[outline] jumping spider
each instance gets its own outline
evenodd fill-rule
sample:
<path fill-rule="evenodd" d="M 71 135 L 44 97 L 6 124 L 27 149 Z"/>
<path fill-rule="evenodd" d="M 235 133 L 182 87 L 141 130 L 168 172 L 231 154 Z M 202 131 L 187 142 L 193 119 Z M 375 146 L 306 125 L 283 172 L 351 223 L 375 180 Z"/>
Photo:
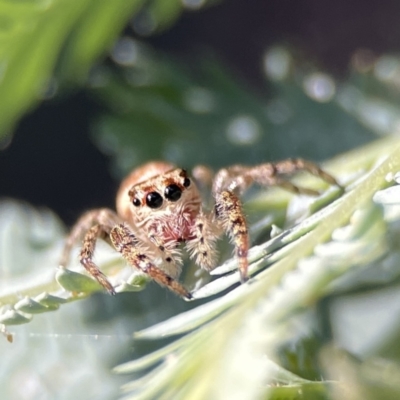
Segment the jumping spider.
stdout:
<path fill-rule="evenodd" d="M 80 262 L 91 275 L 111 294 L 115 294 L 114 288 L 92 260 L 97 239 L 101 238 L 111 243 L 130 265 L 145 273 L 159 284 L 167 287 L 178 295 L 188 298 L 192 297 L 189 291 L 178 282 L 182 263 L 182 244 L 200 268 L 210 271 L 215 267 L 217 254 L 216 241 L 224 232 L 230 237 L 234 246 L 242 282 L 247 281 L 249 238 L 248 229 L 239 196 L 254 183 L 265 187 L 275 185 L 293 192 L 313 195 L 318 194 L 314 190 L 298 187 L 280 177 L 303 169 L 331 184 L 339 186 L 336 180 L 313 163 L 302 159 L 289 159 L 275 163 L 268 163 L 252 166 L 235 165 L 218 171 L 215 175 L 207 167 L 199 166 L 193 170 L 193 176 L 198 183 L 211 186 L 215 205 L 210 213 L 204 209 L 197 185 L 185 170 L 166 162 L 158 161 L 150 162 L 134 170 L 122 183 L 116 196 L 116 205 L 117 213 L 107 208 L 93 210 L 86 213 L 78 220 L 67 239 L 60 264 L 66 266 L 72 248 L 76 241 L 83 239 L 83 243 L 80 253 Z"/>

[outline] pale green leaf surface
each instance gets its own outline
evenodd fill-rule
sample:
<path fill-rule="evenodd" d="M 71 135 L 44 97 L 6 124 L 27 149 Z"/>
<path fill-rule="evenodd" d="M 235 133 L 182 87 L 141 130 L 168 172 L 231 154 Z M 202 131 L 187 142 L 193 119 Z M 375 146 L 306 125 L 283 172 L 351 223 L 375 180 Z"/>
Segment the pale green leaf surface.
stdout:
<path fill-rule="evenodd" d="M 202 354 L 198 374 L 206 364 L 210 370 L 202 381 L 200 390 L 198 380 L 192 380 L 186 383 L 184 393 L 197 393 L 193 398 L 203 398 L 213 392 L 213 398 L 259 398 L 268 388 L 261 385 L 261 378 L 263 383 L 268 375 L 273 382 L 276 378 L 259 359 L 262 354 L 272 354 L 277 342 L 288 336 L 287 325 L 290 324 L 288 317 L 299 310 L 308 308 L 320 297 L 330 291 L 330 284 L 353 269 L 382 258 L 389 251 L 385 239 L 386 228 L 382 212 L 370 202 L 373 194 L 386 184 L 385 178 L 388 173 L 400 169 L 400 161 L 396 151 L 390 157 L 359 182 L 334 205 L 328 206 L 319 223 L 308 234 L 291 243 L 291 252 L 254 278 L 254 282 L 244 296 L 235 297 L 236 307 L 231 305 L 227 312 L 213 321 L 211 314 L 208 324 L 188 336 L 205 335 L 209 338 L 205 341 L 198 340 L 186 346 L 192 357 L 197 358 Z M 171 332 L 179 332 L 179 324 L 183 329 L 192 314 L 195 321 L 203 305 L 165 322 L 139 333 L 138 337 L 152 337 L 161 336 Z M 191 362 L 187 356 L 179 355 L 182 349 L 178 353 L 181 374 Z M 214 300 L 206 305 L 217 304 L 237 291 L 244 290 L 245 285 L 232 291 L 220 299 Z M 174 380 L 170 380 L 166 386 L 173 394 Z M 351 215 L 361 207 L 362 212 L 350 220 Z M 216 358 L 220 361 L 211 368 L 212 360 L 208 357 Z M 179 393 L 179 384 L 176 382 L 175 393 Z M 275 389 L 271 388 L 270 395 L 273 399 Z M 350 221 L 349 229 L 341 228 Z M 331 235 L 335 237 L 334 241 L 328 242 Z M 224 332 L 224 340 L 220 337 L 219 332 Z M 265 325 L 270 333 L 266 336 Z M 245 370 L 239 367 L 246 364 Z M 147 392 L 143 391 L 144 399 Z M 181 345 L 185 348 L 184 340 Z M 327 240 L 328 244 L 321 244 Z M 280 286 L 276 286 L 280 280 Z"/>
<path fill-rule="evenodd" d="M 181 377 L 180 372 L 206 343 L 211 347 L 203 352 L 202 358 L 188 368 L 197 376 L 204 362 L 218 354 L 221 363 L 231 340 L 235 341 L 236 324 L 241 324 L 241 313 L 245 310 L 252 310 L 258 299 L 270 298 L 261 314 L 259 307 L 254 318 L 268 318 L 273 341 L 287 336 L 280 334 L 281 323 L 298 310 L 306 309 L 320 297 L 332 290 L 330 284 L 355 266 L 360 267 L 368 260 L 378 259 L 387 251 L 387 245 L 376 237 L 383 237 L 385 230 L 381 212 L 375 207 L 368 206 L 368 200 L 379 188 L 387 185 L 385 178 L 389 171 L 396 172 L 398 160 L 395 155 L 379 166 L 364 179 L 358 181 L 351 190 L 333 203 L 302 222 L 288 232 L 287 240 L 270 248 L 268 243 L 257 246 L 253 249 L 251 270 L 255 270 L 260 262 L 261 271 L 250 284 L 242 285 L 221 297 L 137 334 L 138 338 L 154 338 L 184 333 L 197 328 L 176 347 L 172 344 L 166 351 L 162 350 L 155 356 L 150 356 L 142 365 L 150 365 L 178 350 L 177 361 L 173 369 L 180 376 L 178 386 L 174 386 L 175 374 L 162 381 L 157 390 L 161 390 L 168 381 L 169 393 L 181 387 L 184 393 L 195 391 L 195 381 L 189 378 L 184 386 L 179 386 L 186 373 Z M 84 299 L 85 296 L 71 296 L 71 292 L 62 292 L 55 282 L 54 277 L 61 248 L 63 230 L 58 222 L 47 212 L 41 214 L 26 206 L 22 208 L 12 203 L 4 203 L 0 234 L 2 243 L 8 251 L 2 252 L 2 269 L 11 277 L 20 274 L 20 280 L 10 279 L 0 292 L 2 304 L 18 308 L 40 304 L 54 311 L 53 305 L 62 305 L 54 314 L 63 313 L 64 301 Z M 129 275 L 122 266 L 117 267 L 121 260 L 109 247 L 99 245 L 98 263 L 116 284 L 124 280 L 129 281 Z M 378 159 L 397 143 L 395 139 L 389 138 L 359 151 L 363 156 L 359 161 L 359 166 L 373 158 L 372 153 Z M 8 308 L 1 315 L 3 323 L 33 323 L 29 314 L 20 314 Z M 51 260 L 50 276 L 37 274 L 35 279 L 26 278 L 26 267 L 37 272 L 40 268 L 48 269 Z M 367 201 L 364 211 L 359 211 L 351 218 L 350 229 L 336 231 L 363 203 L 362 198 Z M 204 382 L 200 391 L 202 395 L 209 392 L 213 386 L 210 375 Z M 13 238 L 18 238 L 19 247 L 25 243 L 26 252 L 19 251 L 9 242 L 11 233 Z M 238 349 L 253 336 L 247 332 L 233 348 Z M 219 292 L 227 278 L 223 276 L 210 284 L 217 287 Z M 342 167 L 341 158 L 329 166 L 332 171 Z M 326 245 L 315 246 L 328 239 L 332 234 L 336 243 L 330 242 Z M 275 295 L 269 298 L 279 281 L 283 283 Z M 195 339 L 203 330 L 208 339 Z M 290 271 L 298 268 L 297 274 L 291 278 Z M 22 302 L 19 297 L 21 293 L 29 296 Z M 72 270 L 76 273 L 79 269 L 74 262 Z M 224 332 L 224 341 L 219 336 L 219 332 Z M 11 267 L 21 265 L 21 271 Z M 336 251 L 332 246 L 342 244 Z M 347 259 L 352 259 L 352 264 L 348 266 Z M 266 352 L 264 342 L 261 353 Z M 334 257 L 335 253 L 340 253 L 340 258 Z M 276 314 L 278 309 L 286 312 Z M 273 254 L 263 259 L 272 250 Z M 268 195 L 264 198 L 268 204 Z M 262 270 L 268 264 L 270 268 Z M 18 262 L 16 257 L 23 257 Z M 228 367 L 224 366 L 219 373 Z M 314 256 L 310 257 L 314 248 Z"/>
<path fill-rule="evenodd" d="M 350 269 L 359 268 L 368 261 L 381 258 L 388 249 L 384 239 L 386 229 L 383 214 L 376 206 L 368 205 L 372 196 L 378 189 L 387 185 L 386 174 L 400 168 L 396 155 L 376 167 L 365 179 L 359 180 L 350 191 L 318 213 L 308 218 L 289 231 L 288 240 L 273 248 L 273 254 L 263 259 L 270 250 L 267 243 L 253 248 L 252 264 L 260 262 L 261 271 L 250 284 L 242 285 L 225 295 L 163 323 L 138 333 L 137 338 L 155 338 L 184 333 L 197 328 L 179 341 L 138 363 L 115 369 L 128 372 L 150 366 L 174 354 L 175 359 L 173 367 L 163 372 L 165 379 L 157 381 L 157 372 L 149 374 L 147 385 L 143 385 L 143 398 L 148 398 L 168 387 L 166 393 L 199 393 L 198 398 L 218 389 L 213 382 L 218 381 L 224 388 L 224 396 L 230 391 L 225 382 L 236 392 L 233 381 L 236 371 L 231 366 L 243 364 L 243 360 L 238 361 L 246 347 L 257 336 L 257 325 L 268 323 L 270 335 L 259 343 L 259 354 L 272 354 L 273 344 L 287 336 L 286 324 L 289 316 L 305 310 L 335 287 L 330 285 L 339 277 L 344 276 Z M 9 307 L 33 307 L 37 303 L 54 311 L 52 305 L 62 305 L 56 312 L 42 314 L 48 316 L 65 313 L 65 301 L 83 299 L 87 296 L 71 296 L 71 292 L 61 292 L 54 279 L 64 233 L 59 223 L 48 213 L 39 213 L 26 206 L 22 208 L 12 203 L 4 203 L 0 233 L 1 241 L 7 251 L 1 253 L 3 270 L 10 279 L 2 281 L 0 296 L 3 305 Z M 99 247 L 98 262 L 116 284 L 122 280 L 128 281 L 129 275 L 119 266 L 120 258 L 107 245 Z M 371 151 L 377 159 L 395 145 L 396 139 L 389 138 L 360 151 L 364 158 L 359 159 L 359 166 L 373 158 Z M 35 323 L 38 315 L 32 320 L 26 308 L 23 315 L 9 308 L 0 315 L 4 324 Z M 50 276 L 37 274 L 34 280 L 26 277 L 26 268 L 37 272 L 41 269 L 50 269 Z M 258 377 L 252 374 L 255 359 L 245 357 L 252 383 Z M 259 368 L 273 381 L 278 376 L 263 364 Z M 16 251 L 16 247 L 9 242 L 11 233 L 16 242 L 27 247 L 24 252 Z M 204 365 L 214 365 L 203 377 L 201 388 L 196 383 L 198 378 L 202 376 Z M 335 231 L 350 219 L 350 229 Z M 250 393 L 252 389 L 246 386 L 237 393 Z M 214 281 L 217 286 L 227 278 L 223 277 Z M 263 271 L 265 260 L 271 267 Z M 28 295 L 23 301 L 19 299 L 19 294 Z M 73 263 L 72 271 L 76 272 L 80 269 Z M 335 174 L 335 161 L 330 167 Z M 137 383 L 125 388 L 138 388 Z M 324 383 L 314 383 L 326 389 Z M 335 242 L 328 242 L 332 234 Z M 14 265 L 20 266 L 22 270 L 14 269 Z M 235 355 L 230 352 L 230 348 L 235 349 Z M 327 244 L 316 245 L 328 240 Z M 213 364 L 216 356 L 219 361 Z M 332 245 L 339 246 L 337 250 Z"/>
<path fill-rule="evenodd" d="M 56 385 L 56 399 L 67 400 L 71 398 L 71 386 L 89 397 L 105 400 L 117 396 L 119 383 L 115 381 L 105 360 L 111 360 L 115 354 L 128 346 L 131 335 L 124 335 L 109 326 L 96 325 L 95 335 L 87 327 L 81 302 L 72 302 L 70 300 L 88 298 L 84 296 L 77 297 L 62 289 L 55 280 L 55 276 L 65 231 L 57 217 L 47 210 L 36 210 L 24 203 L 1 201 L 0 206 L 0 269 L 1 273 L 0 288 L 0 324 L 6 325 L 7 331 L 0 329 L 4 334 L 13 338 L 13 344 L 9 343 L 1 336 L 0 349 L 2 360 L 0 367 L 1 397 L 5 399 L 25 398 L 29 389 L 29 398 L 51 399 L 55 397 L 54 385 Z M 110 255 L 100 247 L 100 254 L 107 264 L 110 260 Z M 36 382 L 28 389 L 27 382 Z M 119 325 L 117 318 L 114 324 Z"/>
<path fill-rule="evenodd" d="M 77 250 L 75 249 L 67 269 L 58 266 L 65 232 L 60 222 L 49 210 L 36 210 L 26 204 L 3 200 L 0 204 L 0 243 L 2 250 L 0 256 L 0 265 L 2 278 L 0 282 L 0 304 L 6 313 L 3 323 L 9 325 L 31 321 L 30 315 L 56 310 L 59 306 L 70 301 L 86 297 L 90 293 L 103 290 L 99 284 L 92 278 L 84 274 L 83 269 L 78 263 Z M 104 243 L 99 243 L 98 250 L 99 264 L 102 269 L 112 275 L 110 279 L 117 287 L 119 292 L 131 290 L 140 291 L 145 287 L 147 280 L 142 277 L 132 276 L 132 271 L 123 261 L 114 250 Z M 30 318 L 20 318 L 20 314 L 16 313 L 10 314 L 9 306 L 22 313 Z M 132 282 L 130 286 L 126 281 Z"/>

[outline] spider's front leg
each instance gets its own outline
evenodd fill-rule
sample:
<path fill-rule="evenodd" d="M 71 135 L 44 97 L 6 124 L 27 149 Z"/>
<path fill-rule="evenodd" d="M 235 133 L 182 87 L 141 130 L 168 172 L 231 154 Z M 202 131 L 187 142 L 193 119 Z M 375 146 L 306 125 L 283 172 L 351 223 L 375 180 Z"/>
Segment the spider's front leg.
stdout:
<path fill-rule="evenodd" d="M 181 296 L 191 299 L 192 295 L 176 280 L 157 267 L 145 253 L 145 250 L 142 244 L 129 228 L 124 224 L 120 224 L 111 229 L 110 236 L 111 240 L 116 250 L 120 252 L 130 265 L 145 273 L 159 284 L 168 288 L 172 291 Z"/>
<path fill-rule="evenodd" d="M 215 211 L 216 216 L 225 231 L 231 239 L 235 247 L 235 254 L 238 259 L 240 276 L 243 283 L 248 280 L 248 263 L 249 235 L 246 220 L 244 216 L 241 202 L 238 196 L 231 191 L 225 190 L 214 195 L 216 200 Z"/>
<path fill-rule="evenodd" d="M 100 270 L 97 265 L 93 261 L 93 257 L 96 243 L 99 238 L 107 239 L 107 238 L 111 228 L 108 226 L 97 224 L 88 230 L 84 238 L 83 245 L 80 254 L 80 262 L 84 267 L 110 294 L 115 295 L 115 291 L 113 287 L 106 277 Z"/>
<path fill-rule="evenodd" d="M 120 223 L 120 219 L 112 210 L 106 209 L 96 209 L 88 212 L 81 217 L 75 225 L 67 238 L 60 263 L 61 266 L 67 266 L 73 245 L 83 237 L 83 244 L 80 253 L 80 262 L 85 269 L 111 294 L 115 294 L 114 288 L 103 273 L 99 269 L 93 261 L 93 257 L 97 240 L 101 238 L 108 241 L 109 234 L 113 226 Z"/>

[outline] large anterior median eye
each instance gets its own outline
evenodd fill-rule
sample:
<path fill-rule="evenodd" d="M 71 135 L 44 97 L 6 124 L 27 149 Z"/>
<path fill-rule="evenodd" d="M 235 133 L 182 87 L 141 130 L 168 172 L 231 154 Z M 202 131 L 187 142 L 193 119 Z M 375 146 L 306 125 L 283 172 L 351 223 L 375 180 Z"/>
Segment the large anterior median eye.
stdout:
<path fill-rule="evenodd" d="M 162 206 L 163 200 L 162 196 L 157 192 L 151 192 L 147 194 L 146 199 L 146 203 L 148 207 L 153 208 L 158 208 Z"/>
<path fill-rule="evenodd" d="M 165 189 L 164 193 L 166 198 L 171 201 L 176 201 L 180 199 L 182 192 L 180 188 L 176 184 L 172 184 L 168 186 Z"/>

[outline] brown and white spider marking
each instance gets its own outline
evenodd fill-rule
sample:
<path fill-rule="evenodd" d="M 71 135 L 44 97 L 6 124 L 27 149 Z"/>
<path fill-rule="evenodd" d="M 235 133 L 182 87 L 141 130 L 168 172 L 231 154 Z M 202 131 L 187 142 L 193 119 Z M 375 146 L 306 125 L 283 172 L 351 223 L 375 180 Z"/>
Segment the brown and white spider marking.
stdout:
<path fill-rule="evenodd" d="M 111 243 L 130 265 L 146 274 L 161 285 L 165 286 L 179 295 L 188 298 L 192 297 L 189 291 L 177 281 L 181 271 L 182 260 L 181 256 L 183 246 L 201 268 L 210 271 L 216 266 L 217 256 L 216 241 L 224 232 L 230 237 L 234 246 L 242 282 L 247 281 L 249 238 L 248 229 L 239 196 L 254 183 L 265 187 L 275 185 L 293 192 L 314 195 L 318 193 L 313 190 L 302 188 L 282 179 L 283 175 L 304 170 L 323 179 L 330 184 L 339 186 L 336 180 L 313 163 L 300 159 L 290 159 L 275 163 L 267 163 L 255 166 L 234 165 L 220 170 L 214 175 L 210 169 L 204 166 L 198 166 L 193 171 L 194 181 L 185 170 L 166 162 L 158 161 L 150 162 L 134 170 L 122 183 L 117 194 L 116 203 L 117 213 L 109 209 L 98 209 L 87 212 L 78 220 L 67 239 L 60 264 L 66 266 L 73 245 L 83 237 L 83 244 L 80 254 L 80 262 L 93 277 L 111 294 L 115 294 L 114 288 L 92 260 L 97 239 L 101 238 Z M 195 182 L 211 186 L 215 205 L 210 212 L 203 207 L 199 191 Z"/>

